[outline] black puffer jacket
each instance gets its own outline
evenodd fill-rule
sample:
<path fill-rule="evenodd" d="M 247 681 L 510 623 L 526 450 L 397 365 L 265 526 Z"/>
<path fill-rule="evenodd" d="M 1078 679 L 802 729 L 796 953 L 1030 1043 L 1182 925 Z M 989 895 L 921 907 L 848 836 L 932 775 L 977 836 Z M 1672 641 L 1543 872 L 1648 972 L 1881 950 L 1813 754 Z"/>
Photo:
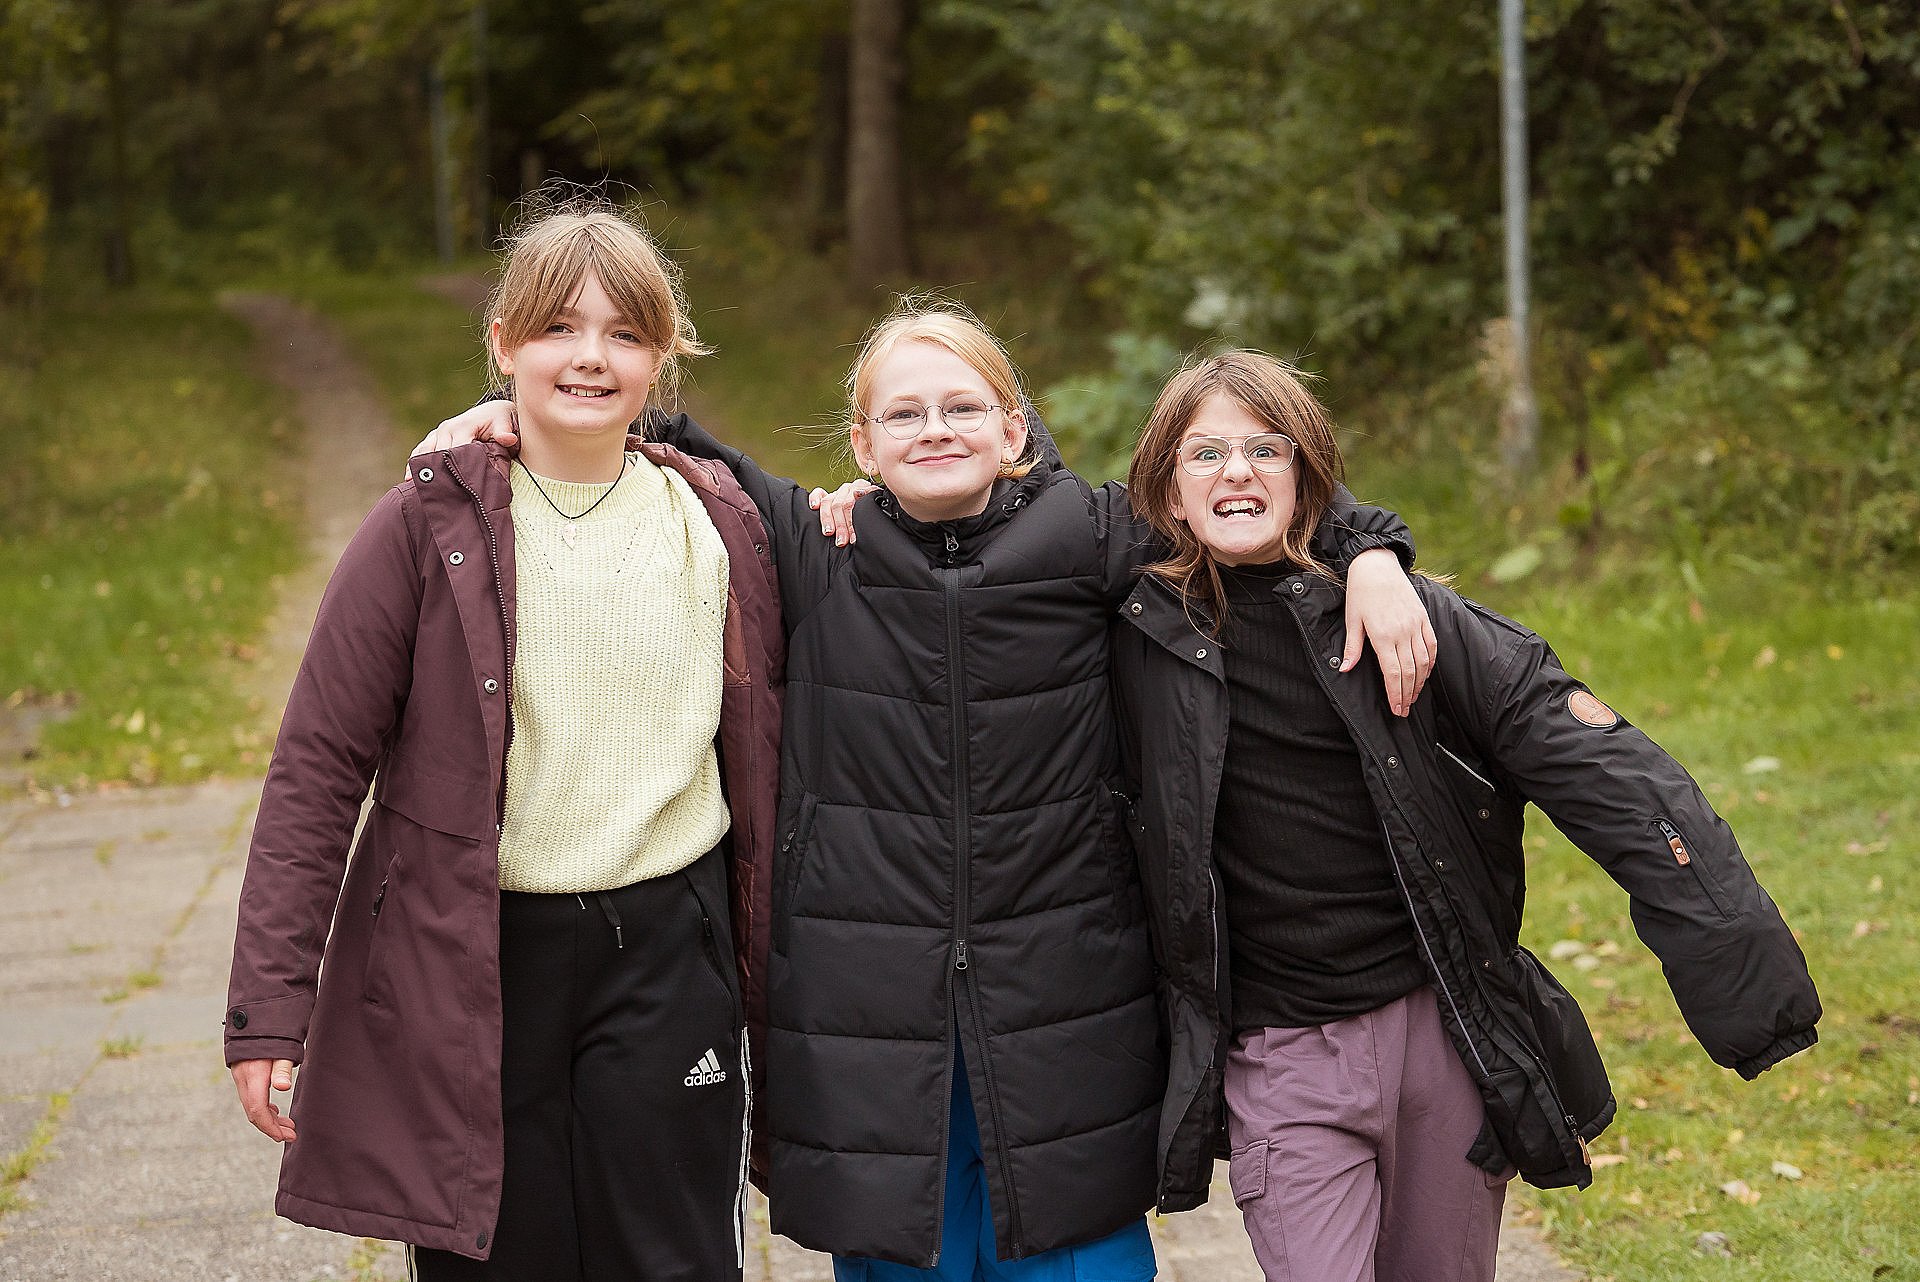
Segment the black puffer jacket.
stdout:
<path fill-rule="evenodd" d="M 1492 1173 L 1510 1164 L 1541 1188 L 1591 1182 L 1585 1144 L 1609 1124 L 1616 1105 L 1579 1006 L 1517 941 L 1525 895 L 1522 808 L 1531 800 L 1630 894 L 1636 931 L 1661 960 L 1684 1017 L 1713 1060 L 1749 1078 L 1814 1042 L 1821 1007 L 1799 947 L 1722 822 L 1683 767 L 1569 676 L 1539 636 L 1427 579 L 1416 579 L 1439 641 L 1437 669 L 1408 719 L 1389 713 L 1372 659 L 1341 675 L 1343 589 L 1325 579 L 1302 573 L 1277 581 L 1335 706 L 1353 734 L 1449 1033 L 1487 1103 L 1487 1125 L 1469 1158 Z M 1173 1063 L 1163 1137 L 1175 1190 L 1204 1196 L 1223 1108 L 1219 1082 L 1226 1044 L 1223 927 L 1211 866 L 1212 826 L 1228 732 L 1228 699 L 1218 645 L 1195 632 L 1174 592 L 1158 579 L 1143 579 L 1120 610 L 1113 656 L 1128 757 L 1148 763 L 1135 831 L 1172 998 Z"/>
<path fill-rule="evenodd" d="M 1123 786 L 1110 690 L 1108 619 L 1132 585 L 1146 543 L 1119 486 L 1090 488 L 1050 454 L 1027 478 L 1001 482 L 982 515 L 928 526 L 903 514 L 884 493 L 863 498 L 856 512 L 857 544 L 840 549 L 824 538 L 804 493 L 680 420 L 663 435 L 692 453 L 722 457 L 760 506 L 774 540 L 789 642 L 765 1113 L 773 1229 L 813 1248 L 929 1266 L 939 1258 L 953 1037 L 960 1038 L 981 1133 L 999 1252 L 1009 1260 L 1106 1235 L 1152 1207 L 1166 1056 L 1138 873 L 1125 831 Z"/>

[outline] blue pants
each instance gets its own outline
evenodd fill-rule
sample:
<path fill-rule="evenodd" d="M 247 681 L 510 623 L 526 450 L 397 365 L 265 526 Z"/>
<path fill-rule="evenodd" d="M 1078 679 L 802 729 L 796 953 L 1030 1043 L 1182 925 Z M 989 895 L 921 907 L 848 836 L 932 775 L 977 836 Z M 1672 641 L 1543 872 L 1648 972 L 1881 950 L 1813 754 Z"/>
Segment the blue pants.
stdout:
<path fill-rule="evenodd" d="M 994 1225 L 976 1119 L 963 1060 L 957 1045 L 951 1104 L 942 1243 L 938 1265 L 926 1269 L 859 1257 L 834 1256 L 835 1282 L 1148 1282 L 1156 1276 L 1156 1262 L 1145 1217 L 1094 1242 L 1050 1250 L 1018 1261 L 997 1260 Z M 1072 1172 L 1061 1172 L 1060 1179 L 1072 1179 Z"/>

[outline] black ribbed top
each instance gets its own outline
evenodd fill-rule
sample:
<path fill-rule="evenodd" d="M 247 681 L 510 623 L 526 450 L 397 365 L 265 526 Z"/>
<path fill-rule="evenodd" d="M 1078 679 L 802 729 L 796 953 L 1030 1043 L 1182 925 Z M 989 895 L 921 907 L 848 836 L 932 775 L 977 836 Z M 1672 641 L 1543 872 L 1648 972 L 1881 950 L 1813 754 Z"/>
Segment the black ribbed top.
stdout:
<path fill-rule="evenodd" d="M 1374 1010 L 1426 981 L 1407 911 L 1395 881 L 1355 743 L 1322 687 L 1290 607 L 1274 591 L 1290 566 L 1222 568 L 1231 612 L 1223 645 L 1231 711 L 1228 747 L 1216 815 L 1215 852 L 1228 924 L 1234 1028 L 1314 1026 Z"/>

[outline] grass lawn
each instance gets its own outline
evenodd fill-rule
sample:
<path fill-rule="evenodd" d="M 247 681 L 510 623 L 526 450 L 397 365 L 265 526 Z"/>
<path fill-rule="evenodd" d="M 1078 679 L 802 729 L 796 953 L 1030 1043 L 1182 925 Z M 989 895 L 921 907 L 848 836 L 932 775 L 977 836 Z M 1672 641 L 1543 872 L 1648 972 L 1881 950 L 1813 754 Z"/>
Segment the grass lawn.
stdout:
<path fill-rule="evenodd" d="M 10 461 L 0 489 L 0 697 L 21 722 L 49 717 L 29 758 L 17 764 L 30 784 L 49 788 L 115 781 L 172 782 L 265 767 L 265 720 L 236 677 L 273 599 L 273 577 L 291 568 L 297 555 L 290 420 L 273 389 L 252 372 L 250 333 L 201 294 L 145 291 L 110 295 L 51 293 L 42 313 L 0 312 L 0 432 L 9 443 Z"/>
<path fill-rule="evenodd" d="M 1820 1044 L 1749 1083 L 1713 1065 L 1683 1027 L 1654 956 L 1634 939 L 1624 894 L 1533 810 L 1527 838 L 1532 885 L 1525 943 L 1544 958 L 1559 944 L 1556 971 L 1586 1009 L 1609 1063 L 1621 1114 L 1593 1148 L 1606 1165 L 1585 1193 L 1526 1191 L 1521 1197 L 1572 1263 L 1612 1279 L 1920 1278 L 1920 1022 L 1914 978 L 1919 972 L 1920 678 L 1911 665 L 1920 598 L 1824 600 L 1813 589 L 1783 581 L 1769 597 L 1708 591 L 1697 619 L 1679 591 L 1666 600 L 1619 600 L 1601 583 L 1482 595 L 1552 638 L 1566 666 L 1690 767 L 1739 836 L 1749 861 L 1799 937 L 1826 1005 Z M 1696 1237 L 1711 1230 L 1727 1235 L 1732 1258 L 1696 1252 Z"/>

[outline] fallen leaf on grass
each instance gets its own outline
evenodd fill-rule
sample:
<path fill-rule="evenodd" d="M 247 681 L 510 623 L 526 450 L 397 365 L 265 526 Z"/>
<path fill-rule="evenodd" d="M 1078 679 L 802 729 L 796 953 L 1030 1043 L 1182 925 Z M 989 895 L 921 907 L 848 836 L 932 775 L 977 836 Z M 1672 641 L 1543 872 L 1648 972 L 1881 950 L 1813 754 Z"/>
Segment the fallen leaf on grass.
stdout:
<path fill-rule="evenodd" d="M 1778 771 L 1781 767 L 1781 761 L 1776 756 L 1755 756 L 1742 766 L 1743 774 L 1753 775 Z"/>
<path fill-rule="evenodd" d="M 1599 1169 L 1624 1164 L 1629 1160 L 1628 1155 L 1616 1153 L 1602 1153 L 1591 1156 L 1590 1166 L 1595 1169 Z"/>
<path fill-rule="evenodd" d="M 1760 1200 L 1760 1194 L 1754 1190 L 1743 1180 L 1736 1179 L 1724 1183 L 1719 1186 L 1722 1193 L 1745 1205 L 1756 1205 Z"/>
<path fill-rule="evenodd" d="M 1856 923 L 1852 931 L 1852 936 L 1857 939 L 1885 930 L 1885 924 L 1862 919 Z"/>
<path fill-rule="evenodd" d="M 1771 1172 L 1777 1177 L 1795 1182 L 1803 1178 L 1804 1172 L 1796 1166 L 1788 1162 L 1776 1160 L 1771 1165 Z"/>
<path fill-rule="evenodd" d="M 1701 1232 L 1694 1241 L 1694 1250 L 1701 1254 L 1731 1257 L 1733 1253 L 1727 1235 L 1716 1231 Z"/>
<path fill-rule="evenodd" d="M 1770 645 L 1766 645 L 1756 654 L 1752 665 L 1755 670 L 1761 670 L 1773 665 L 1778 659 L 1777 651 Z"/>

